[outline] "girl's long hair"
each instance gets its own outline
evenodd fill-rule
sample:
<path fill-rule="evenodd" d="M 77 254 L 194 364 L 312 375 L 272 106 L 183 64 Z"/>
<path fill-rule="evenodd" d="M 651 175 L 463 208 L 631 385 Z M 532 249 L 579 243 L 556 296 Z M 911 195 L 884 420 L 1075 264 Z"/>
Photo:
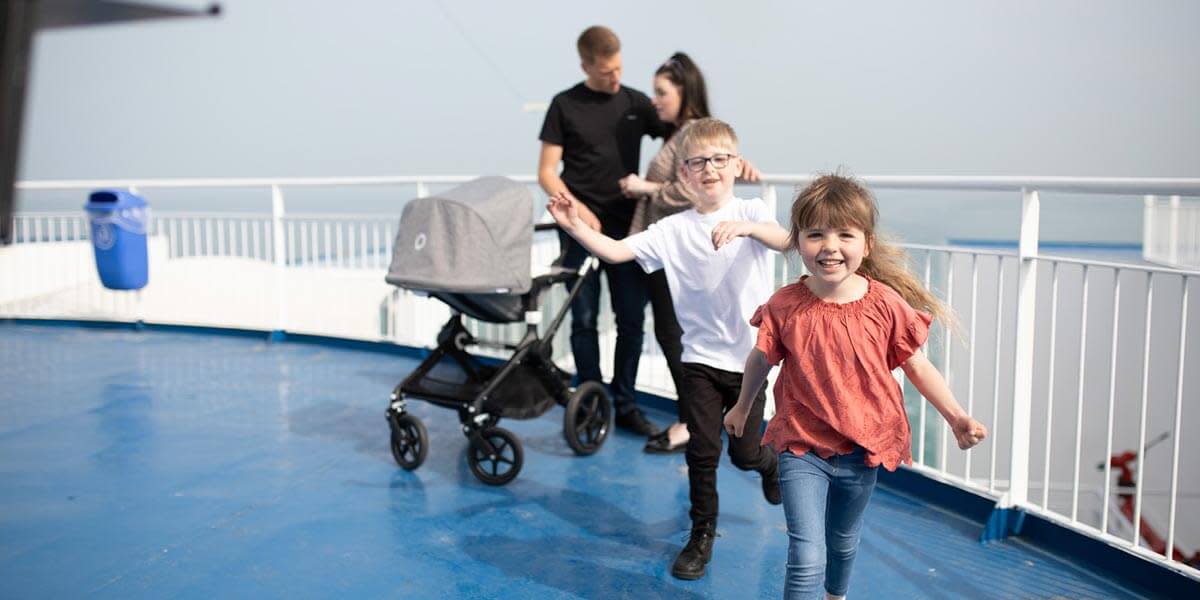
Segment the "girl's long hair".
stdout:
<path fill-rule="evenodd" d="M 897 291 L 910 306 L 931 314 L 937 319 L 953 328 L 955 321 L 951 309 L 926 288 L 910 267 L 908 253 L 877 232 L 878 211 L 874 195 L 866 186 L 852 177 L 837 172 L 820 176 L 798 194 L 794 201 L 791 213 L 789 242 L 793 250 L 799 252 L 804 230 L 817 227 L 856 227 L 865 233 L 869 251 L 857 272 L 885 284 Z"/>
<path fill-rule="evenodd" d="M 672 83 L 680 88 L 681 104 L 673 133 L 683 124 L 691 120 L 710 117 L 710 113 L 704 76 L 694 61 L 685 52 L 676 52 L 656 70 L 655 76 L 663 75 Z"/>

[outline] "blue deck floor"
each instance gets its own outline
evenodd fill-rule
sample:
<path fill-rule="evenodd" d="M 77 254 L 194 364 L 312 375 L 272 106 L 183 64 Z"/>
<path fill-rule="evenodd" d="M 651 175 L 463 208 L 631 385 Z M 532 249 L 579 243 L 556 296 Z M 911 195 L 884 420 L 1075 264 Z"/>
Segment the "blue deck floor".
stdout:
<path fill-rule="evenodd" d="M 416 401 L 411 406 L 431 430 L 431 452 L 425 465 L 410 474 L 392 463 L 383 413 L 389 391 L 416 361 L 392 354 L 301 343 L 267 343 L 260 338 L 0 323 L 0 598 L 138 597 L 689 598 L 773 598 L 781 596 L 786 544 L 781 508 L 763 502 L 757 478 L 724 465 L 720 471 L 721 521 L 711 571 L 702 581 L 682 582 L 669 576 L 669 564 L 686 539 L 687 476 L 682 455 L 643 455 L 640 440 L 617 432 L 595 456 L 575 458 L 561 437 L 561 409 L 534 420 L 505 422 L 524 442 L 527 463 L 518 480 L 503 488 L 484 486 L 469 473 L 462 455 L 466 444 L 453 413 Z M 1075 563 L 1015 539 L 983 546 L 977 542 L 980 525 L 882 488 L 872 500 L 850 596 L 857 598 L 1122 598 L 1138 594 Z M 663 424 L 669 415 L 653 412 L 651 417 Z"/>

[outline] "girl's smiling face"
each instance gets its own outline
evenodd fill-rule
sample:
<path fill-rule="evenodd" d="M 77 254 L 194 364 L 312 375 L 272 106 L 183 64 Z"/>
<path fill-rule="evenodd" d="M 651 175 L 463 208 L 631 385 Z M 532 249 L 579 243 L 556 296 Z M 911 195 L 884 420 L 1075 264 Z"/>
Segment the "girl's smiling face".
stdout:
<path fill-rule="evenodd" d="M 869 242 L 865 233 L 862 229 L 852 226 L 835 227 L 829 226 L 804 228 L 798 244 L 801 257 L 805 266 L 823 289 L 834 290 L 855 274 L 865 258 L 869 255 Z"/>

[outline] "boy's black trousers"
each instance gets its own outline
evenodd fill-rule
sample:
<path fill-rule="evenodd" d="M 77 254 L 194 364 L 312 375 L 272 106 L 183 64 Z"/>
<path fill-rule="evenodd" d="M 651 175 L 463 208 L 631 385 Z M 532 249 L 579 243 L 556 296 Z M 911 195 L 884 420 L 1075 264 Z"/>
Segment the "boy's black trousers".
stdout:
<path fill-rule="evenodd" d="M 687 425 L 690 437 L 686 452 L 686 460 L 688 467 L 691 508 L 689 513 L 694 526 L 700 524 L 716 524 L 718 512 L 718 499 L 716 481 L 716 470 L 720 460 L 724 414 L 737 403 L 743 373 L 722 370 L 696 363 L 684 362 L 683 367 L 683 388 L 679 394 L 682 415 Z M 730 436 L 729 455 L 735 467 L 744 470 L 754 470 L 764 475 L 775 476 L 778 458 L 771 448 L 761 446 L 761 426 L 766 397 L 765 386 L 759 390 L 749 414 L 741 437 Z"/>

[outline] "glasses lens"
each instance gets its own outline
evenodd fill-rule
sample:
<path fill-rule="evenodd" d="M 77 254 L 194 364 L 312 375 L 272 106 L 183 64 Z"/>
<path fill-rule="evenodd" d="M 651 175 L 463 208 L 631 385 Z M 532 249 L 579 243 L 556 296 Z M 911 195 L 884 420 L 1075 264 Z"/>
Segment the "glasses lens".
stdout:
<path fill-rule="evenodd" d="M 723 169 L 727 165 L 730 155 L 726 154 L 717 154 L 710 159 L 715 169 Z"/>
<path fill-rule="evenodd" d="M 689 169 L 694 172 L 698 172 L 703 170 L 708 159 L 704 157 L 696 157 L 685 160 L 685 162 Z"/>

